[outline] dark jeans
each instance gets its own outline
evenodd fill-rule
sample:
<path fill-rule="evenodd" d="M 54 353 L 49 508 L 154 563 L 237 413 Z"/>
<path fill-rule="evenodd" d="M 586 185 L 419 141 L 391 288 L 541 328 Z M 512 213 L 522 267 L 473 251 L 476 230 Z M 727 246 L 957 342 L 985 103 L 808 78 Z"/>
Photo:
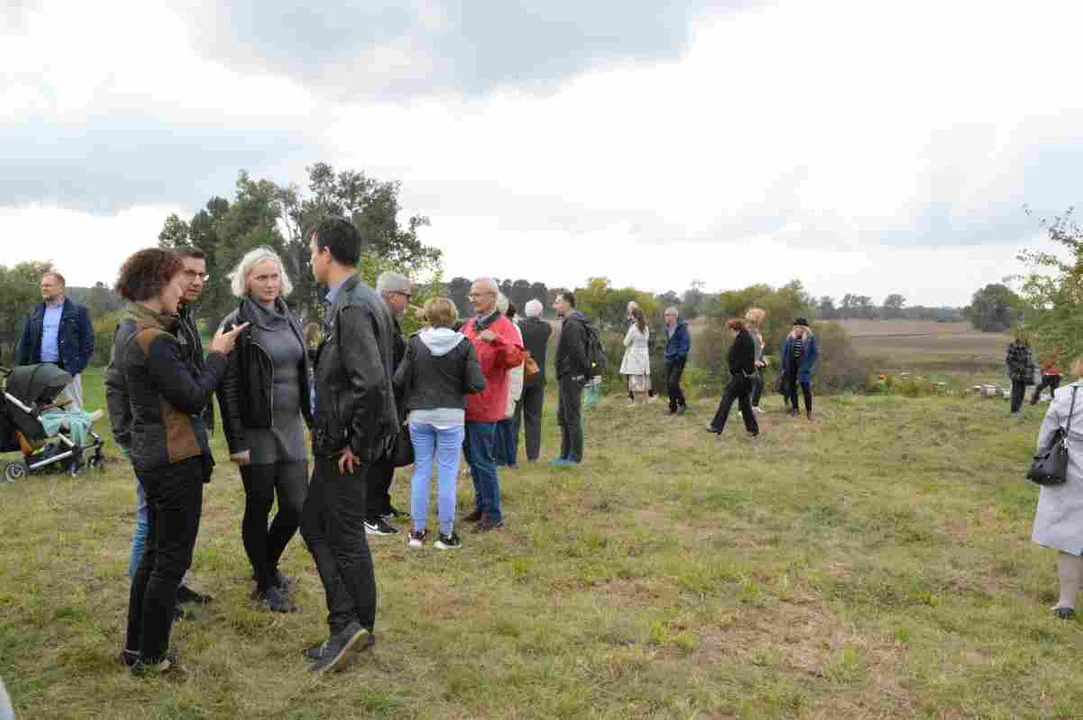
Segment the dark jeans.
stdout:
<path fill-rule="evenodd" d="M 496 437 L 494 443 L 494 458 L 497 466 L 517 466 L 519 425 L 521 421 L 521 400 L 515 402 L 515 408 L 512 417 L 496 423 Z"/>
<path fill-rule="evenodd" d="M 730 381 L 725 390 L 717 411 L 711 423 L 711 428 L 719 433 L 723 431 L 734 401 L 738 402 L 740 411 L 744 419 L 744 423 L 747 431 L 752 434 L 759 434 L 758 424 L 752 409 L 750 398 L 752 379 L 743 375 L 731 375 Z"/>
<path fill-rule="evenodd" d="M 582 462 L 584 445 L 582 419 L 582 407 L 583 387 L 582 383 L 568 375 L 559 378 L 559 397 L 557 417 L 561 432 L 561 458 L 577 462 Z"/>
<path fill-rule="evenodd" d="M 338 457 L 315 459 L 313 473 L 302 515 L 301 526 L 302 535 L 313 557 L 325 591 L 331 634 L 338 634 L 355 618 L 370 633 L 374 627 L 377 597 L 373 562 L 364 530 L 366 485 L 368 466 L 363 464 L 355 471 L 346 475 L 339 474 Z"/>
<path fill-rule="evenodd" d="M 680 407 L 686 406 L 686 400 L 680 385 L 682 375 L 686 364 L 686 360 L 673 360 L 665 362 L 665 372 L 667 388 L 667 393 L 669 397 L 669 407 L 671 411 L 675 411 Z"/>
<path fill-rule="evenodd" d="M 190 567 L 201 515 L 204 469 L 202 458 L 197 456 L 153 470 L 140 471 L 139 475 L 146 497 L 148 509 L 148 526 L 147 545 L 131 585 L 127 624 L 126 649 L 139 652 L 145 663 L 156 663 L 163 659 L 168 650 L 178 588 L 185 573 Z"/>
<path fill-rule="evenodd" d="M 391 507 L 390 490 L 395 470 L 391 456 L 386 455 L 370 465 L 367 474 L 367 488 L 366 499 L 367 508 L 366 519 L 374 523 L 379 517 L 389 514 Z"/>
<path fill-rule="evenodd" d="M 464 456 L 469 466 L 475 491 L 475 510 L 496 522 L 502 521 L 501 498 L 498 473 L 493 454 L 497 423 L 488 423 L 467 421 L 465 427 Z"/>
<path fill-rule="evenodd" d="M 1015 413 L 1020 410 L 1025 398 L 1026 388 L 1026 384 L 1024 380 L 1012 380 L 1011 391 L 1011 412 Z"/>
<path fill-rule="evenodd" d="M 1047 375 L 1043 374 L 1041 382 L 1035 390 L 1031 402 L 1032 405 L 1037 404 L 1043 389 L 1049 387 L 1051 398 L 1054 394 L 1059 385 L 1061 380 L 1061 375 Z"/>
<path fill-rule="evenodd" d="M 527 460 L 536 461 L 540 454 L 542 414 L 545 397 L 545 385 L 540 385 L 536 387 L 528 387 L 524 388 L 523 396 L 516 410 L 517 417 L 522 415 L 523 421 Z"/>
<path fill-rule="evenodd" d="M 242 465 L 240 471 L 246 494 L 244 517 L 242 523 L 242 542 L 254 572 L 259 592 L 265 592 L 274 584 L 280 558 L 299 526 L 308 486 L 308 470 L 306 461 L 268 464 Z M 267 521 L 277 493 L 278 510 L 269 528 Z"/>
<path fill-rule="evenodd" d="M 763 368 L 757 368 L 755 376 L 752 378 L 751 399 L 751 403 L 753 407 L 759 407 L 763 392 L 765 388 L 765 380 Z"/>
<path fill-rule="evenodd" d="M 789 380 L 787 388 L 788 392 L 788 399 L 791 409 L 795 412 L 799 410 L 797 390 L 800 385 L 805 403 L 806 414 L 811 414 L 813 406 L 813 401 L 811 387 L 811 382 L 800 382 L 797 380 L 798 374 L 796 364 L 794 364 L 789 372 Z"/>

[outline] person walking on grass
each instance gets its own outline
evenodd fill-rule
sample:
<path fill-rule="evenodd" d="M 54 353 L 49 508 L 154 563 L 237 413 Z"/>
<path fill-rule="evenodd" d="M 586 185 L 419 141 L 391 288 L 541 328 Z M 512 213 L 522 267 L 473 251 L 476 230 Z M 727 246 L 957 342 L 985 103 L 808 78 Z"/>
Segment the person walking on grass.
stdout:
<path fill-rule="evenodd" d="M 210 480 L 213 464 L 201 413 L 223 375 L 237 336 L 246 326 L 240 325 L 230 332 L 218 331 L 202 370 L 194 371 L 176 334 L 178 306 L 186 287 L 182 260 L 167 250 L 149 249 L 137 252 L 122 264 L 115 291 L 131 303 L 127 312 L 136 327 L 113 351 L 121 359 L 132 416 L 130 427 L 131 458 L 148 504 L 147 544 L 131 584 L 123 660 L 137 676 L 170 671 L 176 658 L 168 650 L 179 584 L 190 565 L 200 521 L 203 485 Z"/>
<path fill-rule="evenodd" d="M 240 335 L 217 393 L 231 461 L 238 464 L 246 496 L 241 538 L 257 584 L 253 596 L 266 610 L 289 613 L 296 609 L 289 597 L 290 582 L 279 570 L 279 560 L 298 529 L 308 487 L 308 470 L 305 432 L 312 424 L 310 393 L 310 370 L 302 329 L 283 299 L 293 291 L 279 256 L 271 248 L 259 247 L 247 253 L 230 276 L 232 293 L 240 305 L 223 320 L 222 326 L 226 331 L 242 324 L 249 327 Z M 278 511 L 268 529 L 268 517 L 277 498 Z"/>
<path fill-rule="evenodd" d="M 632 405 L 646 404 L 650 380 L 649 331 L 644 312 L 636 305 L 632 310 L 633 322 L 628 328 L 623 341 L 625 350 L 620 369 L 620 374 L 626 377 Z"/>
<path fill-rule="evenodd" d="M 1052 611 L 1057 618 L 1068 619 L 1074 616 L 1078 593 L 1083 582 L 1083 391 L 1083 382 L 1079 380 L 1056 391 L 1046 413 L 1038 435 L 1038 452 L 1042 452 L 1050 446 L 1058 432 L 1070 431 L 1067 437 L 1068 456 L 1067 479 L 1063 485 L 1041 485 L 1033 526 L 1032 541 L 1042 546 L 1058 550 L 1059 597 Z M 1077 376 L 1083 375 L 1083 360 L 1077 360 L 1074 368 Z"/>
<path fill-rule="evenodd" d="M 508 371 L 509 389 L 505 410 L 505 417 L 497 423 L 496 436 L 494 443 L 494 458 L 498 467 L 507 467 L 511 469 L 518 469 L 518 441 L 521 397 L 524 387 L 524 365 L 522 364 Z M 519 327 L 516 307 L 508 301 L 501 292 L 498 296 L 497 308 L 510 322 L 520 345 L 524 345 L 522 333 Z"/>
<path fill-rule="evenodd" d="M 813 397 L 811 387 L 812 377 L 815 371 L 819 355 L 818 343 L 805 318 L 796 318 L 791 331 L 782 345 L 780 370 L 792 416 L 797 418 L 799 411 L 797 390 L 800 386 L 804 400 L 807 419 L 811 421 L 813 417 Z"/>
<path fill-rule="evenodd" d="M 521 322 L 519 327 L 527 354 L 533 358 L 538 367 L 538 371 L 533 377 L 525 378 L 522 399 L 515 411 L 522 417 L 526 447 L 526 455 L 528 462 L 536 462 L 540 456 L 541 438 L 541 421 L 545 395 L 547 348 L 552 329 L 549 323 L 542 319 L 543 305 L 538 299 L 532 299 L 525 304 L 525 317 Z"/>
<path fill-rule="evenodd" d="M 686 322 L 680 317 L 676 307 L 669 307 L 664 312 L 666 343 L 664 352 L 665 372 L 669 402 L 668 415 L 683 415 L 687 410 L 687 403 L 681 387 L 681 380 L 691 348 L 691 339 Z"/>
<path fill-rule="evenodd" d="M 368 482 L 367 513 L 365 528 L 367 534 L 381 536 L 398 534 L 398 529 L 391 525 L 388 520 L 406 515 L 391 504 L 390 490 L 395 470 L 394 456 L 399 453 L 392 453 L 374 461 L 369 469 Z M 376 290 L 388 307 L 393 321 L 393 367 L 397 369 L 405 354 L 406 343 L 398 321 L 405 316 L 412 294 L 412 286 L 408 278 L 398 273 L 384 272 L 377 279 Z M 402 405 L 402 397 L 396 392 L 395 401 L 400 417 L 400 430 L 405 422 L 405 411 Z M 401 431 L 396 443 L 409 443 L 407 433 Z"/>
<path fill-rule="evenodd" d="M 553 307 L 563 322 L 557 349 L 556 362 L 559 396 L 557 417 L 562 439 L 560 456 L 550 461 L 552 467 L 573 467 L 582 462 L 584 445 L 582 419 L 583 388 L 592 380 L 587 348 L 590 319 L 575 308 L 575 295 L 570 290 L 557 293 Z"/>
<path fill-rule="evenodd" d="M 1022 414 L 1021 409 L 1026 395 L 1026 387 L 1034 384 L 1035 366 L 1033 353 L 1026 338 L 1017 336 L 1013 342 L 1008 346 L 1005 359 L 1006 372 L 1011 382 L 1011 413 L 1013 418 L 1021 418 Z"/>
<path fill-rule="evenodd" d="M 1056 391 L 1060 384 L 1062 375 L 1060 367 L 1060 353 L 1059 348 L 1053 347 L 1045 361 L 1041 363 L 1041 372 L 1042 378 L 1040 383 L 1036 388 L 1031 400 L 1031 405 L 1035 405 L 1038 403 L 1042 390 L 1048 387 L 1050 391 L 1050 400 L 1054 397 Z"/>
<path fill-rule="evenodd" d="M 323 644 L 304 650 L 305 657 L 313 662 L 309 670 L 317 675 L 339 667 L 352 649 L 366 650 L 373 646 L 377 598 L 374 567 L 365 531 L 368 468 L 392 449 L 400 426 L 392 386 L 394 323 L 385 301 L 359 278 L 356 271 L 363 250 L 359 230 L 345 218 L 333 217 L 323 220 L 309 240 L 311 268 L 316 280 L 330 289 L 326 296 L 324 339 L 318 349 L 315 373 L 315 408 L 312 437 L 314 468 L 302 514 L 301 533 L 315 562 L 325 592 L 330 636 Z"/>
<path fill-rule="evenodd" d="M 503 527 L 499 478 L 494 455 L 497 423 L 505 418 L 509 389 L 508 371 L 523 364 L 525 351 L 514 326 L 497 308 L 498 289 L 492 278 L 480 278 L 472 284 L 469 297 L 476 313 L 463 324 L 461 331 L 474 345 L 485 382 L 484 390 L 468 397 L 465 416 L 465 454 L 475 489 L 475 510 L 463 519 L 475 524 L 475 531 L 484 532 Z"/>
<path fill-rule="evenodd" d="M 448 299 L 437 297 L 426 302 L 423 313 L 430 326 L 410 337 L 403 362 L 399 366 L 394 377 L 395 387 L 403 397 L 408 416 L 409 437 L 413 445 L 415 461 L 411 485 L 411 516 L 413 525 L 408 541 L 409 547 L 420 548 L 427 542 L 430 481 L 435 463 L 438 482 L 438 508 L 439 534 L 434 547 L 443 550 L 460 548 L 462 543 L 454 528 L 456 489 L 460 452 L 465 434 L 466 396 L 484 391 L 486 384 L 473 343 L 463 334 L 452 329 L 457 319 L 456 305 Z"/>
<path fill-rule="evenodd" d="M 765 355 L 765 344 L 762 333 L 763 324 L 766 313 L 762 308 L 751 308 L 746 312 L 745 319 L 746 325 L 755 347 L 755 364 L 756 372 L 752 380 L 751 403 L 754 412 L 761 412 L 760 403 L 765 387 L 765 380 L 764 373 L 767 363 Z"/>
<path fill-rule="evenodd" d="M 633 300 L 628 302 L 626 307 L 625 328 L 626 333 L 634 324 L 636 326 L 635 311 L 641 307 Z M 651 375 L 648 372 L 647 379 L 647 398 L 649 402 L 653 402 L 656 398 L 656 394 L 653 388 Z M 634 404 L 636 399 L 633 391 L 630 388 L 628 392 L 629 403 Z M 648 342 L 648 357 L 650 349 L 650 342 Z"/>
<path fill-rule="evenodd" d="M 730 378 L 714 418 L 707 426 L 707 431 L 721 436 L 733 404 L 736 400 L 743 417 L 746 429 L 751 437 L 756 437 L 759 433 L 758 424 L 750 402 L 750 396 L 755 375 L 755 344 L 742 318 L 728 320 L 727 327 L 735 334 L 727 355 L 727 364 Z"/>
<path fill-rule="evenodd" d="M 183 357 L 194 373 L 200 373 L 205 365 L 201 338 L 195 324 L 193 308 L 201 295 L 206 283 L 206 261 L 203 252 L 193 246 L 173 250 L 180 261 L 183 290 L 176 320 L 176 334 Z M 135 331 L 138 322 L 129 309 L 116 326 L 110 360 L 104 375 L 107 405 L 115 442 L 122 455 L 131 462 L 131 435 L 132 413 L 124 365 L 123 349 L 127 340 Z M 146 548 L 149 525 L 149 510 L 142 483 L 135 473 L 136 504 L 135 512 L 136 524 L 132 539 L 129 566 L 129 579 L 134 578 Z M 176 592 L 178 606 L 205 605 L 211 601 L 211 596 L 192 589 L 184 579 Z M 205 429 L 213 433 L 214 423 L 213 402 L 209 399 L 201 415 Z M 177 616 L 182 618 L 183 612 L 178 609 Z"/>

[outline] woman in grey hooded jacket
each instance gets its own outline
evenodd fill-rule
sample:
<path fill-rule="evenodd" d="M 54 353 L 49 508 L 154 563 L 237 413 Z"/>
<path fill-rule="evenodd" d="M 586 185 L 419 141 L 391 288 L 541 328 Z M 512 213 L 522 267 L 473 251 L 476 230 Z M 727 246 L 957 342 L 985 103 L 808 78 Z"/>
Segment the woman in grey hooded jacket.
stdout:
<path fill-rule="evenodd" d="M 455 304 L 446 298 L 434 298 L 425 303 L 424 314 L 431 326 L 410 337 L 403 361 L 397 369 L 394 380 L 396 389 L 402 392 L 408 413 L 407 421 L 415 454 L 414 472 L 411 483 L 411 513 L 413 528 L 408 541 L 409 547 L 422 548 L 427 537 L 430 483 L 434 462 L 437 466 L 439 535 L 435 545 L 438 549 L 455 549 L 462 546 L 453 526 L 460 450 L 464 440 L 466 395 L 483 391 L 486 385 L 473 343 L 463 334 L 452 329 L 457 319 Z"/>

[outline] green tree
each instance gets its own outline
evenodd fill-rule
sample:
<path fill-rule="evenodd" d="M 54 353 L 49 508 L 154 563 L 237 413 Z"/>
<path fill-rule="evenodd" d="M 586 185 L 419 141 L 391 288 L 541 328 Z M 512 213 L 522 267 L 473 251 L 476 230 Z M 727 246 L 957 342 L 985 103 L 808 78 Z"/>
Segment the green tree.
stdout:
<path fill-rule="evenodd" d="M 1031 273 L 1022 279 L 1022 329 L 1029 333 L 1040 351 L 1056 347 L 1065 358 L 1083 357 L 1083 231 L 1074 219 L 1074 208 L 1069 208 L 1063 215 L 1055 217 L 1052 221 L 1041 221 L 1051 241 L 1065 251 L 1068 257 L 1063 259 L 1055 253 L 1039 252 L 1024 252 L 1019 257 L 1031 266 Z"/>
<path fill-rule="evenodd" d="M 53 269 L 51 262 L 30 261 L 18 264 L 10 268 L 0 265 L 0 364 L 13 365 L 14 352 L 27 317 L 36 303 L 41 302 L 40 280 L 42 274 Z"/>
<path fill-rule="evenodd" d="M 883 300 L 882 313 L 883 317 L 889 319 L 901 318 L 904 317 L 904 309 L 906 302 L 905 297 L 897 293 L 891 293 Z"/>
<path fill-rule="evenodd" d="M 1004 284 L 988 284 L 973 294 L 971 303 L 966 312 L 967 319 L 981 332 L 1006 332 L 1022 318 L 1023 301 L 1017 294 Z"/>

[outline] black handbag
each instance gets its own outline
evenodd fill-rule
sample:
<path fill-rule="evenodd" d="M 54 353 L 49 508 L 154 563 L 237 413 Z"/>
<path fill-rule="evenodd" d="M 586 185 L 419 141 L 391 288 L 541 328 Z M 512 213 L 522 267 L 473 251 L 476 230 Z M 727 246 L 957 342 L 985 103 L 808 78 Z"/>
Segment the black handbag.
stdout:
<path fill-rule="evenodd" d="M 410 436 L 408 424 L 404 424 L 400 428 L 391 454 L 392 466 L 396 468 L 408 466 L 414 464 L 414 450 Z"/>
<path fill-rule="evenodd" d="M 1067 440 L 1070 429 L 1077 387 L 1072 387 L 1072 397 L 1068 421 L 1066 428 L 1058 428 L 1054 434 L 1048 447 L 1035 455 L 1027 475 L 1028 479 L 1040 485 L 1049 486 L 1063 485 L 1066 481 L 1069 459 Z"/>

